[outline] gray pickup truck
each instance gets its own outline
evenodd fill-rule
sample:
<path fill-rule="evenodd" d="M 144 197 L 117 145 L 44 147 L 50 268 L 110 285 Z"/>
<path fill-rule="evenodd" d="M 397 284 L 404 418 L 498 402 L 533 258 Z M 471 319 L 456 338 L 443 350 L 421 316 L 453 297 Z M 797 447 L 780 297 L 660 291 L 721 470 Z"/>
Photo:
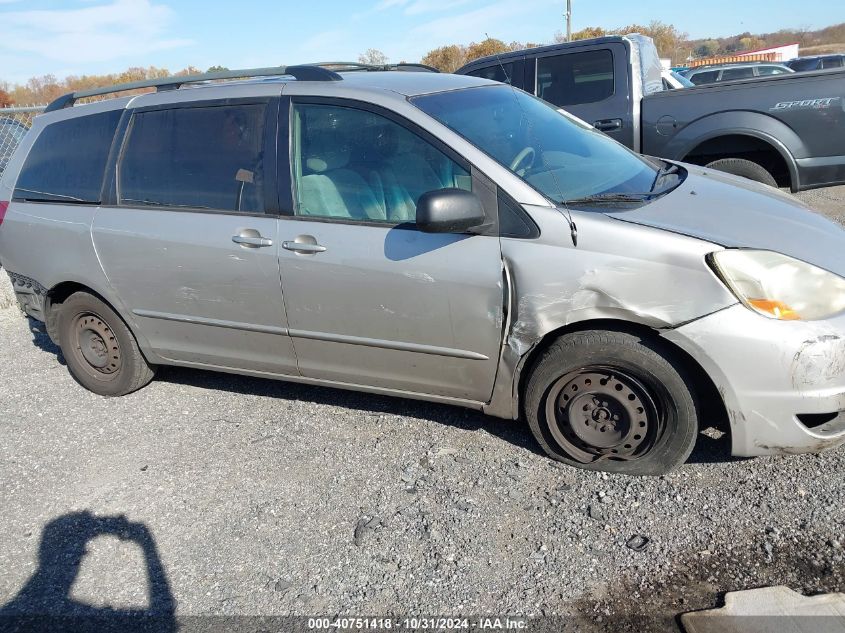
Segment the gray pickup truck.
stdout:
<path fill-rule="evenodd" d="M 845 68 L 723 82 L 678 90 L 665 90 L 656 49 L 651 39 L 640 35 L 603 37 L 512 52 L 475 60 L 456 72 L 507 82 L 539 97 L 589 123 L 635 151 L 709 167 L 797 191 L 845 183 Z"/>

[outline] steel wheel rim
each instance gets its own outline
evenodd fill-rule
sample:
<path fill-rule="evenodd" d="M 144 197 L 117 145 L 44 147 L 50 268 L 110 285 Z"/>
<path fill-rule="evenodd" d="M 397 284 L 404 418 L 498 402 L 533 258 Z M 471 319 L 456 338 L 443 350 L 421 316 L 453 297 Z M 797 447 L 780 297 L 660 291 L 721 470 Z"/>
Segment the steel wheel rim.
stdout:
<path fill-rule="evenodd" d="M 103 379 L 116 373 L 121 368 L 121 351 L 116 335 L 102 318 L 92 312 L 85 312 L 76 316 L 73 324 L 74 350 L 78 359 L 87 373 L 96 378 Z"/>
<path fill-rule="evenodd" d="M 545 402 L 546 425 L 556 443 L 565 453 L 578 462 L 589 463 L 604 459 L 629 461 L 640 458 L 649 453 L 662 436 L 665 425 L 665 407 L 658 406 L 659 397 L 628 371 L 606 366 L 592 366 L 567 373 L 553 382 Z"/>

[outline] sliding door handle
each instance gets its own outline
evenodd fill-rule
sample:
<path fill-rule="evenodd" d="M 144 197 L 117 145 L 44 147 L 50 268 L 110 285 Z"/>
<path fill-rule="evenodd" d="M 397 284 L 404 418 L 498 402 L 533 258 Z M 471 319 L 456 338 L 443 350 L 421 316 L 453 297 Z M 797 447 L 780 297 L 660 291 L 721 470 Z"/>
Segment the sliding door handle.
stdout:
<path fill-rule="evenodd" d="M 308 254 L 312 255 L 318 253 L 326 251 L 326 247 L 318 244 L 316 239 L 313 235 L 302 234 L 304 235 L 299 235 L 292 241 L 285 241 L 281 244 L 284 249 L 296 252 L 298 254 Z"/>
<path fill-rule="evenodd" d="M 326 247 L 318 244 L 304 243 L 293 241 L 284 241 L 281 246 L 287 250 L 304 253 L 317 253 L 326 251 Z"/>

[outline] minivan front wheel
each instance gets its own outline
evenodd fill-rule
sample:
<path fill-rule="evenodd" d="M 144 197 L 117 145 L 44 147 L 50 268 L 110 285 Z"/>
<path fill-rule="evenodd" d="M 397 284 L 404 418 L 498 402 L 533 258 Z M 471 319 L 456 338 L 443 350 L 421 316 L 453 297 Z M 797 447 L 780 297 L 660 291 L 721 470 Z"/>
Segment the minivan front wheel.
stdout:
<path fill-rule="evenodd" d="M 541 355 L 529 377 L 525 397 L 525 411 L 532 433 L 545 451 L 555 459 L 580 468 L 635 475 L 661 475 L 684 463 L 694 447 L 698 426 L 697 406 L 692 391 L 682 369 L 659 342 L 621 331 L 590 330 L 571 333 L 560 337 Z"/>
<path fill-rule="evenodd" d="M 86 292 L 76 292 L 59 305 L 59 343 L 71 374 L 81 385 L 98 394 L 106 396 L 125 395 L 148 384 L 154 375 L 154 368 L 148 364 L 141 352 L 133 335 L 120 317 L 106 304 L 98 298 Z"/>

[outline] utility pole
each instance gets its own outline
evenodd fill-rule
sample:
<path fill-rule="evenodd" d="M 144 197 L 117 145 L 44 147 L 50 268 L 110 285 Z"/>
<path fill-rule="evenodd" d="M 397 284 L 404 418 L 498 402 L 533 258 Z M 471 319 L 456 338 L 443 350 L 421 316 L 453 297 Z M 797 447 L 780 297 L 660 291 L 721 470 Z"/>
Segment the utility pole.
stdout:
<path fill-rule="evenodd" d="M 565 15 L 566 21 L 566 41 L 569 42 L 571 41 L 571 26 L 572 8 L 571 4 L 572 0 L 566 0 L 566 11 Z"/>

